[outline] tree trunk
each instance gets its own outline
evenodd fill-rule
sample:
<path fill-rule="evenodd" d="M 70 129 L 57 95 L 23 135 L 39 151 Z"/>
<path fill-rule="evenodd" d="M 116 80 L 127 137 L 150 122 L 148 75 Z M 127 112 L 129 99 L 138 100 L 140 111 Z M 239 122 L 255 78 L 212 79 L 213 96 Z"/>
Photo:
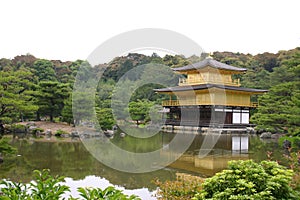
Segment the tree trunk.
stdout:
<path fill-rule="evenodd" d="M 4 134 L 5 129 L 3 124 L 1 120 L 0 123 L 0 137 L 1 139 Z"/>
<path fill-rule="evenodd" d="M 75 126 L 80 124 L 80 120 L 76 119 L 74 119 L 74 128 Z"/>
<path fill-rule="evenodd" d="M 36 121 L 41 121 L 40 116 L 40 114 L 37 110 L 36 115 Z"/>
<path fill-rule="evenodd" d="M 24 122 L 24 117 L 22 113 L 20 113 L 20 116 L 21 122 Z"/>
<path fill-rule="evenodd" d="M 54 115 L 50 114 L 50 122 L 54 122 L 53 116 Z"/>

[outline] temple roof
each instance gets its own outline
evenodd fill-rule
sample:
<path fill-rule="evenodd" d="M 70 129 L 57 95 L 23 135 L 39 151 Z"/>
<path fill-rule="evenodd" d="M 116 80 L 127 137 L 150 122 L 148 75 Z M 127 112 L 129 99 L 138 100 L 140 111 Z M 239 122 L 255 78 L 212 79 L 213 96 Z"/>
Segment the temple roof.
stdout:
<path fill-rule="evenodd" d="M 208 66 L 219 69 L 234 71 L 238 71 L 240 72 L 247 71 L 247 69 L 245 68 L 240 68 L 225 64 L 212 59 L 213 58 L 207 58 L 199 62 L 185 66 L 177 68 L 173 68 L 174 71 L 186 71 L 198 69 L 204 68 Z"/>
<path fill-rule="evenodd" d="M 213 88 L 217 88 L 221 89 L 239 91 L 255 93 L 261 93 L 268 92 L 268 90 L 257 89 L 251 88 L 247 88 L 232 86 L 221 85 L 215 84 L 199 84 L 201 85 L 197 85 L 179 86 L 171 87 L 158 89 L 154 89 L 154 91 L 159 92 L 175 92 L 186 91 L 197 90 L 201 90 Z"/>

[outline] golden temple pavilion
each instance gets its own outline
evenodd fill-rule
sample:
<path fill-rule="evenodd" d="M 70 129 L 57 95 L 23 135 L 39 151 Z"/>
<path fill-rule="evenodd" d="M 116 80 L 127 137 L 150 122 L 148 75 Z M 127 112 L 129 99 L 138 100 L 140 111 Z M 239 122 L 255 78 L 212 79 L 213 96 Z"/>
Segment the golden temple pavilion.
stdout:
<path fill-rule="evenodd" d="M 267 92 L 267 90 L 240 87 L 240 81 L 236 75 L 245 73 L 247 69 L 236 67 L 219 62 L 209 57 L 200 62 L 177 68 L 173 68 L 174 72 L 181 74 L 178 86 L 158 89 L 155 89 L 156 92 L 169 95 L 169 99 L 162 102 L 167 118 L 165 124 L 167 125 L 184 126 L 195 126 L 200 127 L 211 126 L 236 127 L 245 127 L 250 126 L 249 120 L 250 118 L 250 110 L 258 106 L 258 102 L 251 102 L 251 96 L 261 94 Z"/>

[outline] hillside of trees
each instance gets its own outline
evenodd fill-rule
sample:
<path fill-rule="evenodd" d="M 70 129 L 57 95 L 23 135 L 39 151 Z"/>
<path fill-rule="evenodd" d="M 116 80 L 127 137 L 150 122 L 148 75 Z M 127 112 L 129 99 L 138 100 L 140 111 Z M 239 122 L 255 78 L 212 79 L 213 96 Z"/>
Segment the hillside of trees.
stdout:
<path fill-rule="evenodd" d="M 150 56 L 133 53 L 125 56 L 116 58 L 109 62 L 92 67 L 86 61 L 80 60 L 63 62 L 59 60 L 49 60 L 37 58 L 32 55 L 24 55 L 9 59 L 4 58 L 0 59 L 0 133 L 4 134 L 4 125 L 22 121 L 39 120 L 62 121 L 70 124 L 79 123 L 81 121 L 74 121 L 72 113 L 72 99 L 83 104 L 91 105 L 87 98 L 82 99 L 82 95 L 73 93 L 73 87 L 76 77 L 85 76 L 78 73 L 79 68 L 84 68 L 89 73 L 96 76 L 103 74 L 98 85 L 96 95 L 96 107 L 97 117 L 102 128 L 109 129 L 116 123 L 112 113 L 111 100 L 116 84 L 125 73 L 139 65 L 150 63 L 157 63 L 172 67 L 179 67 L 199 61 L 208 55 L 203 53 L 202 57 L 193 56 L 188 58 L 178 55 L 174 56 L 168 55 L 161 57 L 154 53 Z M 270 90 L 267 94 L 258 98 L 260 106 L 252 116 L 251 122 L 257 125 L 257 129 L 300 135 L 300 116 L 300 47 L 291 50 L 275 53 L 266 53 L 254 55 L 228 52 L 213 52 L 213 59 L 232 65 L 249 69 L 246 73 L 240 76 L 242 86 Z M 130 98 L 129 111 L 133 120 L 149 122 L 149 110 L 155 103 L 159 104 L 164 97 L 154 93 L 152 89 L 162 87 L 157 84 L 146 84 L 136 90 Z M 77 113 L 84 112 L 84 107 L 74 109 Z M 128 77 L 129 81 L 133 81 L 139 77 L 132 78 Z"/>
<path fill-rule="evenodd" d="M 264 95 L 263 95 L 258 98 L 259 104 L 258 108 L 251 118 L 251 123 L 257 124 L 257 129 L 269 131 L 276 133 L 288 133 L 300 136 L 300 53 L 300 48 L 298 47 L 288 51 L 280 51 L 276 54 L 268 53 L 259 54 L 254 56 L 249 54 L 243 54 L 227 52 L 215 52 L 213 57 L 217 60 L 235 66 L 248 68 L 248 70 L 245 74 L 241 76 L 241 85 L 245 87 L 264 89 L 268 89 L 270 91 Z"/>

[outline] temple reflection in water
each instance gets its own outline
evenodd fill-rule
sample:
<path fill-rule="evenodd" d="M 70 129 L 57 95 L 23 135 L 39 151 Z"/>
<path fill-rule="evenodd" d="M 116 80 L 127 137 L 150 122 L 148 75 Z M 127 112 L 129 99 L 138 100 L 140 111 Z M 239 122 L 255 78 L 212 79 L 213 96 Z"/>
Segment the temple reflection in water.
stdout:
<path fill-rule="evenodd" d="M 250 135 L 221 135 L 211 136 L 197 135 L 192 144 L 188 150 L 178 159 L 167 167 L 185 171 L 192 172 L 205 176 L 212 176 L 216 173 L 226 168 L 229 161 L 232 160 L 245 160 L 249 159 L 249 139 Z M 210 139 L 214 136 L 217 140 L 213 148 L 214 149 L 203 149 L 203 142 L 205 139 L 205 137 L 212 137 L 208 139 Z M 166 143 L 171 138 L 163 138 Z M 162 137 L 171 137 L 167 134 Z"/>

